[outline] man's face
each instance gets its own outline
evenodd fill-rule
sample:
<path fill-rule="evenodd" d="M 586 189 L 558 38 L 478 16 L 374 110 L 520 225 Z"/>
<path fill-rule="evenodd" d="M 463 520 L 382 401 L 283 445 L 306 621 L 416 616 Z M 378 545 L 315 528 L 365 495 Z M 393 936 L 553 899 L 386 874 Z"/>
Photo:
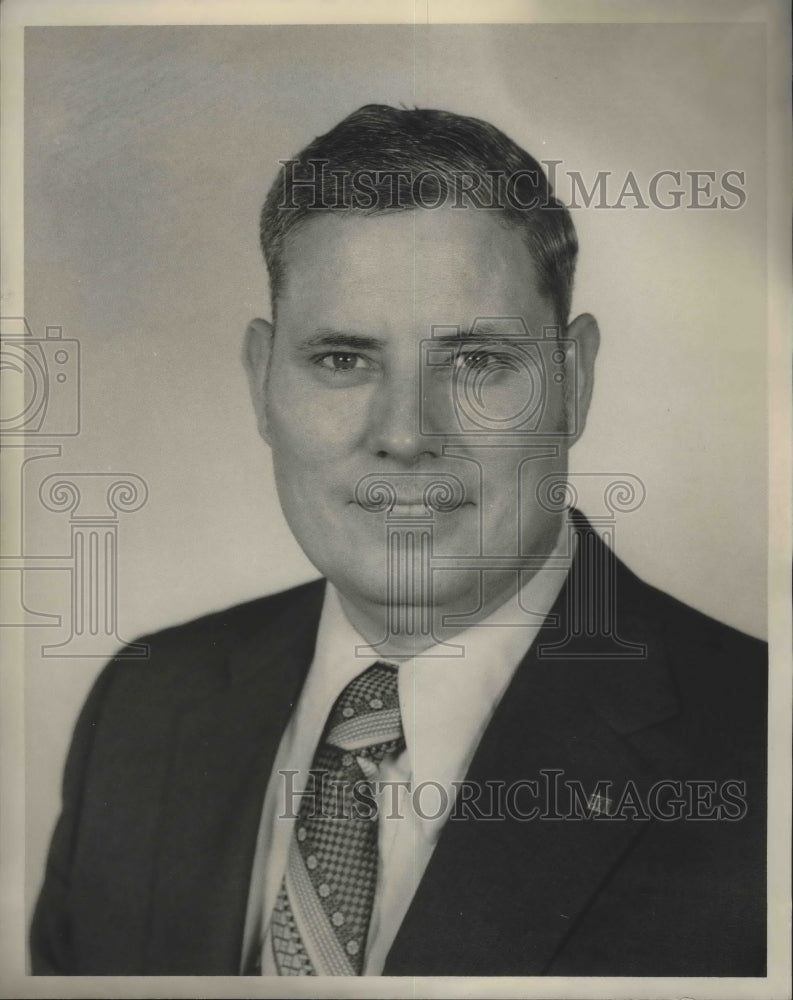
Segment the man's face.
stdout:
<path fill-rule="evenodd" d="M 249 328 L 249 368 L 262 434 L 271 446 L 279 497 L 291 528 L 310 560 L 354 604 L 385 605 L 387 594 L 386 528 L 430 514 L 433 524 L 432 557 L 445 567 L 432 572 L 434 608 L 463 613 L 505 599 L 518 581 L 514 570 L 481 572 L 481 556 L 543 555 L 553 548 L 560 521 L 536 499 L 538 483 L 551 474 L 564 476 L 569 438 L 559 431 L 581 429 L 589 396 L 597 330 L 591 317 L 580 317 L 566 334 L 584 342 L 558 365 L 544 349 L 540 365 L 520 361 L 538 354 L 526 346 L 520 319 L 534 339 L 555 323 L 553 306 L 537 289 L 534 265 L 518 231 L 484 211 L 443 209 L 373 215 L 319 214 L 290 236 L 284 260 L 286 280 L 278 301 L 277 329 L 257 320 Z M 460 503 L 450 511 L 427 509 L 421 498 L 433 479 L 454 483 Z M 374 509 L 366 486 L 384 480 L 397 494 L 391 511 Z M 442 334 L 441 354 L 428 355 L 421 342 Z M 516 419 L 531 398 L 531 432 Z M 489 317 L 483 336 L 469 335 L 476 318 Z"/>

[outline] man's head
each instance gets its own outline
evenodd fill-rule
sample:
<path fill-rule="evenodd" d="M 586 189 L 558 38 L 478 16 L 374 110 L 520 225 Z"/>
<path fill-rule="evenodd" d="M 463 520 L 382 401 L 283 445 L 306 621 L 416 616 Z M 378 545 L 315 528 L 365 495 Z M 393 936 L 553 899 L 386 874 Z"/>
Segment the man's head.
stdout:
<path fill-rule="evenodd" d="M 284 163 L 265 200 L 260 222 L 260 238 L 270 277 L 273 312 L 286 277 L 283 257 L 290 235 L 321 211 L 344 211 L 366 215 L 403 210 L 474 207 L 496 213 L 501 221 L 518 229 L 532 258 L 540 292 L 553 303 L 557 321 L 564 327 L 568 321 L 578 244 L 568 210 L 555 198 L 540 163 L 499 130 L 483 120 L 432 109 L 398 109 L 383 105 L 368 105 L 359 109 Z"/>
<path fill-rule="evenodd" d="M 547 554 L 555 544 L 559 517 L 537 498 L 543 480 L 565 474 L 567 446 L 581 434 L 591 393 L 598 327 L 586 314 L 567 326 L 577 242 L 568 212 L 557 203 L 537 162 L 489 124 L 445 112 L 369 107 L 360 109 L 285 165 L 267 197 L 262 216 L 262 241 L 270 275 L 274 323 L 255 319 L 248 330 L 246 359 L 261 432 L 271 446 L 280 499 L 291 528 L 312 562 L 337 585 L 360 630 L 377 635 L 376 615 L 388 602 L 389 558 L 386 530 L 428 517 L 432 521 L 431 602 L 436 613 L 471 613 L 497 605 L 516 589 L 519 577 L 502 559 Z M 449 510 L 427 508 L 421 499 L 434 480 L 458 493 Z M 378 511 L 366 484 L 385 483 L 395 501 Z M 426 552 L 413 568 L 426 575 Z M 484 573 L 483 555 L 495 562 Z"/>

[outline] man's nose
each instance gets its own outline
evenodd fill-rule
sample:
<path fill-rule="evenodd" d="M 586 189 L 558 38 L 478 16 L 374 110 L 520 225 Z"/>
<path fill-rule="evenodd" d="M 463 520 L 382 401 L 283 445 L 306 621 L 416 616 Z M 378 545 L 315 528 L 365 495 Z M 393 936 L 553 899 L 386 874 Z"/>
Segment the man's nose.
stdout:
<path fill-rule="evenodd" d="M 413 465 L 423 457 L 436 457 L 440 452 L 440 443 L 436 435 L 427 434 L 429 415 L 422 408 L 426 409 L 429 401 L 422 400 L 417 377 L 390 378 L 380 388 L 372 401 L 368 425 L 370 451 L 380 458 L 391 458 L 403 464 Z"/>

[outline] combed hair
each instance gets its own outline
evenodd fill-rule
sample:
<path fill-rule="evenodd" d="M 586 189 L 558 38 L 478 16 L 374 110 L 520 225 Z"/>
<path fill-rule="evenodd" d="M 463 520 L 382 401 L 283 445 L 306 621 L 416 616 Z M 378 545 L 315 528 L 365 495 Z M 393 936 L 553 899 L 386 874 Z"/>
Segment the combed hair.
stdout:
<path fill-rule="evenodd" d="M 316 138 L 293 159 L 284 162 L 266 198 L 260 217 L 260 239 L 269 275 L 273 313 L 284 281 L 283 256 L 287 237 L 316 212 L 344 211 L 364 215 L 411 209 L 428 210 L 453 198 L 460 207 L 475 197 L 460 175 L 492 191 L 496 180 L 501 187 L 497 200 L 484 208 L 497 211 L 507 224 L 520 228 L 536 268 L 539 290 L 554 306 L 556 321 L 564 327 L 569 317 L 578 244 L 570 212 L 556 199 L 541 164 L 496 127 L 480 119 L 432 109 L 400 109 L 385 105 L 370 104 L 359 108 L 326 133 Z M 512 197 L 505 197 L 504 179 L 511 178 Z M 352 179 L 357 177 L 367 183 L 359 188 Z"/>

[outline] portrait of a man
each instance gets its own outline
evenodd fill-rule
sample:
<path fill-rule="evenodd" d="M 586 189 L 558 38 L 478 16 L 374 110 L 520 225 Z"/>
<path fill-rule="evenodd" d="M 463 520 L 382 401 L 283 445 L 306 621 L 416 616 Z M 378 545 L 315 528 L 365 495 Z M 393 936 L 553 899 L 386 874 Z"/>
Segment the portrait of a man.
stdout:
<path fill-rule="evenodd" d="M 271 451 L 280 505 L 293 534 L 322 579 L 148 635 L 146 662 L 118 656 L 100 673 L 78 721 L 65 773 L 64 798 L 31 931 L 33 971 L 39 974 L 761 976 L 765 968 L 765 645 L 653 588 L 620 561 L 568 492 L 568 451 L 586 431 L 600 337 L 594 316 L 570 313 L 578 244 L 575 227 L 538 160 L 488 121 L 446 110 L 367 103 L 337 122 L 279 167 L 261 213 L 261 239 L 271 287 L 271 318 L 250 321 L 242 351 L 259 432 Z M 616 479 L 611 488 L 637 492 L 641 483 Z"/>
<path fill-rule="evenodd" d="M 465 23 L 457 4 L 416 7 L 280 4 L 112 5 L 3 10 L 3 491 L 0 630 L 3 653 L 3 981 L 12 995 L 625 996 L 778 996 L 785 963 L 789 817 L 783 746 L 789 714 L 789 393 L 784 326 L 789 274 L 779 134 L 769 127 L 789 82 L 778 50 L 781 4 L 711 4 L 495 3 L 489 22 Z"/>

